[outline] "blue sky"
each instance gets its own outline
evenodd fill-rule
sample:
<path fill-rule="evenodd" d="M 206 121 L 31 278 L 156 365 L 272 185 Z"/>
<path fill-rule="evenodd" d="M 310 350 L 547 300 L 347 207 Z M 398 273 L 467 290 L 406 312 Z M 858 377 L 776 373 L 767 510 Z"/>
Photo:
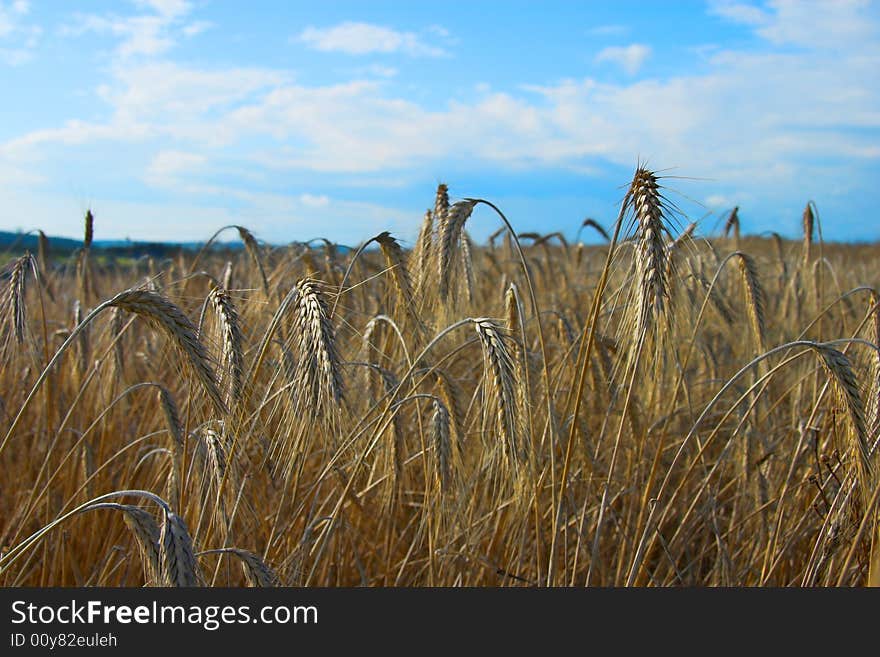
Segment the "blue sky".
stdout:
<path fill-rule="evenodd" d="M 48 1 L 0 0 L 0 230 L 41 228 L 49 234 L 79 237 L 84 210 L 94 209 L 97 238 L 185 240 L 205 238 L 225 223 L 245 224 L 264 240 L 279 243 L 322 236 L 351 245 L 386 229 L 411 241 L 438 182 L 448 182 L 452 198 L 479 196 L 499 204 L 519 231 L 561 230 L 572 237 L 586 215 L 611 225 L 626 184 L 639 160 L 662 172 L 685 216 L 710 232 L 729 209 L 738 204 L 744 231 L 799 236 L 802 207 L 812 198 L 818 207 L 826 240 L 880 240 L 874 200 L 880 177 L 880 5 L 862 0 L 616 2 L 480 2 L 437 4 L 365 1 L 312 3 L 216 0 Z M 469 231 L 480 240 L 498 225 L 487 213 L 469 222 Z"/>

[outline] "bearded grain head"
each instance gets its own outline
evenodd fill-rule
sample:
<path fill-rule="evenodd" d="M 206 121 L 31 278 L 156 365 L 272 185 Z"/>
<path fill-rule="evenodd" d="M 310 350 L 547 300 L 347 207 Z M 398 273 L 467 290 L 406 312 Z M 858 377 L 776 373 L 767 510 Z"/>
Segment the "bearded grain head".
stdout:
<path fill-rule="evenodd" d="M 94 232 L 94 218 L 90 208 L 85 215 L 84 224 L 84 233 L 83 250 L 87 251 L 92 247 Z"/>
<path fill-rule="evenodd" d="M 230 406 L 240 400 L 243 394 L 244 362 L 243 352 L 244 348 L 244 340 L 242 335 L 238 313 L 231 298 L 225 289 L 214 287 L 209 295 L 208 304 L 213 309 L 219 331 L 219 341 L 221 345 L 219 364 L 219 384 L 225 395 L 226 402 Z"/>
<path fill-rule="evenodd" d="M 401 302 L 403 306 L 411 316 L 415 315 L 415 301 L 410 276 L 402 249 L 399 243 L 387 230 L 372 238 L 379 244 L 386 266 L 390 273 Z"/>
<path fill-rule="evenodd" d="M 432 211 L 428 210 L 424 216 L 417 239 L 415 247 L 409 256 L 409 268 L 415 277 L 415 293 L 421 301 L 431 276 L 431 269 L 430 264 L 434 254 L 435 225 Z"/>
<path fill-rule="evenodd" d="M 194 553 L 192 540 L 185 522 L 181 516 L 165 510 L 159 540 L 161 555 L 161 566 L 163 578 L 163 585 L 171 587 L 194 587 L 201 586 L 202 578 Z"/>
<path fill-rule="evenodd" d="M 743 253 L 739 253 L 737 257 L 745 298 L 747 313 L 756 342 L 756 351 L 761 354 L 765 349 L 766 342 L 765 299 L 765 294 L 759 278 L 757 266 L 753 258 Z"/>
<path fill-rule="evenodd" d="M 161 531 L 153 515 L 141 508 L 133 505 L 105 502 L 90 505 L 82 510 L 111 509 L 121 512 L 126 525 L 136 540 L 142 555 L 147 576 L 147 584 L 161 585 L 163 581 L 160 543 Z"/>
<path fill-rule="evenodd" d="M 42 230 L 38 230 L 38 257 L 40 269 L 45 277 L 49 270 L 49 260 L 51 253 L 50 241 Z"/>
<path fill-rule="evenodd" d="M 28 267 L 33 267 L 33 257 L 29 254 L 25 254 L 14 261 L 9 269 L 9 280 L 4 297 L 3 307 L 4 323 L 11 326 L 12 331 L 18 344 L 23 344 L 27 322 L 26 295 L 26 277 Z"/>
<path fill-rule="evenodd" d="M 807 266 L 811 258 L 813 238 L 814 234 L 815 216 L 812 202 L 808 202 L 805 207 L 802 218 L 803 230 L 803 265 Z"/>
<path fill-rule="evenodd" d="M 327 413 L 332 413 L 343 400 L 343 387 L 334 329 L 329 317 L 326 303 L 317 282 L 312 279 L 303 279 L 297 285 L 298 295 L 295 312 L 296 333 L 298 337 L 298 347 L 300 358 L 297 364 L 297 392 L 300 398 L 308 401 L 310 410 L 315 416 Z"/>
<path fill-rule="evenodd" d="M 454 273 L 453 269 L 459 253 L 462 234 L 465 223 L 472 213 L 475 205 L 475 201 L 465 200 L 456 203 L 450 207 L 440 227 L 438 262 L 438 294 L 441 300 L 445 302 L 451 291 L 451 279 Z"/>
<path fill-rule="evenodd" d="M 433 404 L 433 412 L 431 420 L 431 436 L 437 458 L 438 476 L 442 492 L 447 490 L 452 478 L 451 466 L 452 456 L 452 445 L 450 437 L 450 418 L 448 410 L 439 399 L 434 399 Z"/>
<path fill-rule="evenodd" d="M 668 286 L 666 259 L 667 255 L 662 235 L 666 231 L 663 201 L 656 175 L 644 168 L 638 168 L 630 187 L 629 200 L 634 216 L 637 249 L 636 253 L 637 295 L 636 335 L 642 335 L 656 324 L 657 319 L 664 316 L 670 296 Z"/>
<path fill-rule="evenodd" d="M 450 206 L 449 200 L 448 187 L 445 183 L 440 183 L 437 188 L 435 195 L 435 200 L 433 212 L 434 221 L 439 225 L 443 224 Z"/>
<path fill-rule="evenodd" d="M 522 441 L 522 430 L 516 392 L 517 387 L 515 366 L 499 329 L 492 320 L 483 318 L 474 320 L 474 326 L 481 343 L 488 372 L 491 378 L 492 395 L 495 406 L 497 427 L 508 457 L 515 461 L 524 456 Z"/>
<path fill-rule="evenodd" d="M 220 278 L 222 286 L 224 290 L 231 290 L 233 285 L 233 265 L 232 261 L 226 261 L 223 271 Z"/>
<path fill-rule="evenodd" d="M 853 433 L 854 439 L 853 452 L 858 461 L 858 466 L 863 478 L 863 487 L 871 484 L 873 480 L 873 467 L 871 459 L 871 447 L 868 434 L 865 407 L 860 388 L 850 360 L 843 352 L 823 344 L 819 344 L 815 347 L 821 357 L 826 370 L 834 382 L 845 404 L 846 410 L 853 427 Z"/>
<path fill-rule="evenodd" d="M 266 588 L 277 587 L 281 585 L 281 581 L 275 570 L 266 563 L 257 555 L 250 551 L 238 548 L 228 548 L 228 551 L 240 559 L 243 565 L 246 579 L 250 587 L 259 587 Z"/>
<path fill-rule="evenodd" d="M 461 248 L 461 255 L 464 278 L 466 296 L 468 303 L 473 303 L 474 299 L 475 277 L 474 273 L 472 251 L 473 249 L 470 237 L 467 232 L 463 230 L 461 236 L 460 244 Z"/>
<path fill-rule="evenodd" d="M 243 226 L 235 226 L 248 254 L 253 261 L 259 272 L 261 283 L 264 294 L 269 297 L 269 287 L 267 278 L 261 256 L 259 246 L 255 237 L 248 229 Z"/>
<path fill-rule="evenodd" d="M 160 329 L 178 347 L 189 370 L 198 381 L 218 412 L 226 415 L 227 409 L 220 393 L 207 349 L 197 337 L 196 327 L 177 305 L 157 293 L 142 289 L 133 289 L 120 293 L 108 302 L 109 306 L 118 308 L 138 315 Z"/>
<path fill-rule="evenodd" d="M 725 237 L 729 237 L 732 234 L 734 238 L 735 244 L 739 245 L 740 235 L 740 221 L 738 213 L 739 207 L 735 206 L 728 216 L 725 222 L 724 233 Z"/>
<path fill-rule="evenodd" d="M 154 582 L 159 582 L 161 573 L 161 556 L 159 547 L 161 532 L 152 514 L 138 507 L 131 505 L 120 505 L 125 523 L 135 537 L 141 550 L 150 580 Z"/>

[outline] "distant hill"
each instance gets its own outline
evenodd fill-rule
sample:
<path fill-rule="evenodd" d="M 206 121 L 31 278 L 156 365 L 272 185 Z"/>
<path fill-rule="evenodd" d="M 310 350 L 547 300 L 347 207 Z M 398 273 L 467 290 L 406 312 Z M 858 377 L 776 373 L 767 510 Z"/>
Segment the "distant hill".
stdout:
<path fill-rule="evenodd" d="M 100 251 L 109 255 L 139 257 L 144 255 L 163 256 L 179 251 L 180 249 L 194 251 L 202 247 L 205 242 L 146 242 L 126 240 L 95 240 L 92 246 L 93 251 Z M 19 252 L 27 250 L 36 252 L 38 248 L 38 233 L 29 234 L 0 231 L 0 251 L 12 251 Z M 62 255 L 71 253 L 82 247 L 82 241 L 61 237 L 47 236 L 51 252 L 56 255 Z M 213 248 L 217 250 L 239 250 L 244 247 L 240 242 L 215 242 Z"/>
<path fill-rule="evenodd" d="M 38 247 L 38 237 L 37 233 L 25 234 L 0 231 L 0 247 L 4 250 L 11 249 L 36 251 Z M 49 237 L 51 248 L 61 251 L 71 251 L 81 247 L 82 242 L 68 238 L 54 237 Z"/>

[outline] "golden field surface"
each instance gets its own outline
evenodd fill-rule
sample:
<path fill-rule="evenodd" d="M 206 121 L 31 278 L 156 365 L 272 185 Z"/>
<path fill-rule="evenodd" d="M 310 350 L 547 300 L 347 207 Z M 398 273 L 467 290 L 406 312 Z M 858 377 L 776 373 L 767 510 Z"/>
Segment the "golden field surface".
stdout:
<path fill-rule="evenodd" d="M 805 208 L 803 240 L 741 236 L 735 211 L 721 236 L 705 239 L 669 206 L 654 174 L 640 167 L 629 186 L 616 223 L 606 229 L 587 219 L 575 243 L 558 234 L 519 234 L 490 202 L 467 198 L 452 205 L 442 184 L 411 249 L 385 232 L 350 250 L 325 241 L 276 247 L 259 243 L 245 227 L 226 227 L 245 246 L 113 263 L 92 250 L 92 216 L 87 215 L 84 246 L 69 262 L 54 261 L 46 239 L 37 253 L 8 258 L 0 284 L 0 586 L 545 586 L 811 586 L 880 584 L 878 419 L 880 246 L 824 243 L 812 203 Z M 472 242 L 466 229 L 474 223 L 499 228 L 483 246 Z"/>

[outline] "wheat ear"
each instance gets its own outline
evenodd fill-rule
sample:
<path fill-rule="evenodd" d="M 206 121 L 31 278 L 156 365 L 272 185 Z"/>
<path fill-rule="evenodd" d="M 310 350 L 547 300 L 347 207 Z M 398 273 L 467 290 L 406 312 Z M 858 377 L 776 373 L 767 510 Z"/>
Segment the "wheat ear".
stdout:
<path fill-rule="evenodd" d="M 435 398 L 433 402 L 433 413 L 431 421 L 431 435 L 437 457 L 438 469 L 438 476 L 442 492 L 447 490 L 451 480 L 451 473 L 452 447 L 450 437 L 450 421 L 449 412 L 441 401 Z"/>
<path fill-rule="evenodd" d="M 488 370 L 491 374 L 491 386 L 496 407 L 497 427 L 509 458 L 516 461 L 525 454 L 521 444 L 521 428 L 517 404 L 515 367 L 499 329 L 490 318 L 473 319 L 475 329 L 480 339 Z"/>
<path fill-rule="evenodd" d="M 766 349 L 765 294 L 759 278 L 756 264 L 753 258 L 742 252 L 738 252 L 737 256 L 745 297 L 747 313 L 755 339 L 757 353 L 763 353 Z"/>
<path fill-rule="evenodd" d="M 219 373 L 219 385 L 226 390 L 226 400 L 229 405 L 240 400 L 243 393 L 243 343 L 244 343 L 237 311 L 227 290 L 214 287 L 208 297 L 208 302 L 213 310 L 218 322 L 222 346 Z"/>
<path fill-rule="evenodd" d="M 438 262 L 438 295 L 444 303 L 449 295 L 452 271 L 460 246 L 461 236 L 465 223 L 470 216 L 476 203 L 471 200 L 464 200 L 456 203 L 449 208 L 440 227 Z"/>
<path fill-rule="evenodd" d="M 23 343 L 27 321 L 26 296 L 26 282 L 27 266 L 33 267 L 33 258 L 29 253 L 16 259 L 9 270 L 9 282 L 3 306 L 5 306 L 4 313 L 6 319 L 11 325 L 16 340 L 19 344 Z"/>
<path fill-rule="evenodd" d="M 196 556 L 212 554 L 232 554 L 241 560 L 243 566 L 246 579 L 251 587 L 275 587 L 280 586 L 280 579 L 275 571 L 257 555 L 250 551 L 238 548 L 229 547 L 209 550 L 199 552 Z"/>
<path fill-rule="evenodd" d="M 174 303 L 157 293 L 140 289 L 135 289 L 122 292 L 100 306 L 97 310 L 103 307 L 117 307 L 140 316 L 163 331 L 176 344 L 193 375 L 198 379 L 209 398 L 221 414 L 225 414 L 227 410 L 218 388 L 207 350 L 197 337 L 195 327 L 191 321 Z"/>
<path fill-rule="evenodd" d="M 145 564 L 149 581 L 156 583 L 160 582 L 161 564 L 161 558 L 159 546 L 161 531 L 152 514 L 137 506 L 108 502 L 104 502 L 91 505 L 83 510 L 108 509 L 118 510 L 123 513 L 124 522 L 136 539 L 142 554 Z"/>
<path fill-rule="evenodd" d="M 812 254 L 812 247 L 815 219 L 812 202 L 808 202 L 805 207 L 802 218 L 803 230 L 803 253 L 802 257 L 804 270 L 808 267 Z"/>
<path fill-rule="evenodd" d="M 738 213 L 739 208 L 737 205 L 729 214 L 725 223 L 724 232 L 725 237 L 729 237 L 732 231 L 734 240 L 734 249 L 738 251 L 740 242 L 740 221 Z"/>
<path fill-rule="evenodd" d="M 630 187 L 628 202 L 633 210 L 636 227 L 637 311 L 635 329 L 636 336 L 642 336 L 650 328 L 654 326 L 658 317 L 664 316 L 670 296 L 668 286 L 666 261 L 667 255 L 662 235 L 666 231 L 663 201 L 656 175 L 644 168 L 639 168 L 636 172 Z"/>
<path fill-rule="evenodd" d="M 240 238 L 244 244 L 245 248 L 257 267 L 260 275 L 261 283 L 265 296 L 269 298 L 269 287 L 267 278 L 260 254 L 258 243 L 252 233 L 245 227 L 236 225 L 235 227 L 239 234 Z"/>
<path fill-rule="evenodd" d="M 297 285 L 296 320 L 296 331 L 299 336 L 299 347 L 300 359 L 297 364 L 297 383 L 296 388 L 300 399 L 308 399 L 310 411 L 316 415 L 328 412 L 343 400 L 343 386 L 333 326 L 329 319 L 326 303 L 317 283 L 314 279 L 302 279 Z"/>
<path fill-rule="evenodd" d="M 172 587 L 193 587 L 201 585 L 202 577 L 193 550 L 192 539 L 183 518 L 166 509 L 163 509 L 163 522 L 161 528 L 159 542 L 161 551 L 160 556 L 163 584 Z"/>
<path fill-rule="evenodd" d="M 421 302 L 432 271 L 430 265 L 434 252 L 434 220 L 432 211 L 428 210 L 424 216 L 416 242 L 415 246 L 409 257 L 409 266 L 410 272 L 414 272 L 415 280 L 415 294 Z"/>
<path fill-rule="evenodd" d="M 386 266 L 391 274 L 395 287 L 403 305 L 410 316 L 418 322 L 418 317 L 415 311 L 415 301 L 409 272 L 407 268 L 402 248 L 398 242 L 387 230 L 372 238 L 379 244 Z"/>

